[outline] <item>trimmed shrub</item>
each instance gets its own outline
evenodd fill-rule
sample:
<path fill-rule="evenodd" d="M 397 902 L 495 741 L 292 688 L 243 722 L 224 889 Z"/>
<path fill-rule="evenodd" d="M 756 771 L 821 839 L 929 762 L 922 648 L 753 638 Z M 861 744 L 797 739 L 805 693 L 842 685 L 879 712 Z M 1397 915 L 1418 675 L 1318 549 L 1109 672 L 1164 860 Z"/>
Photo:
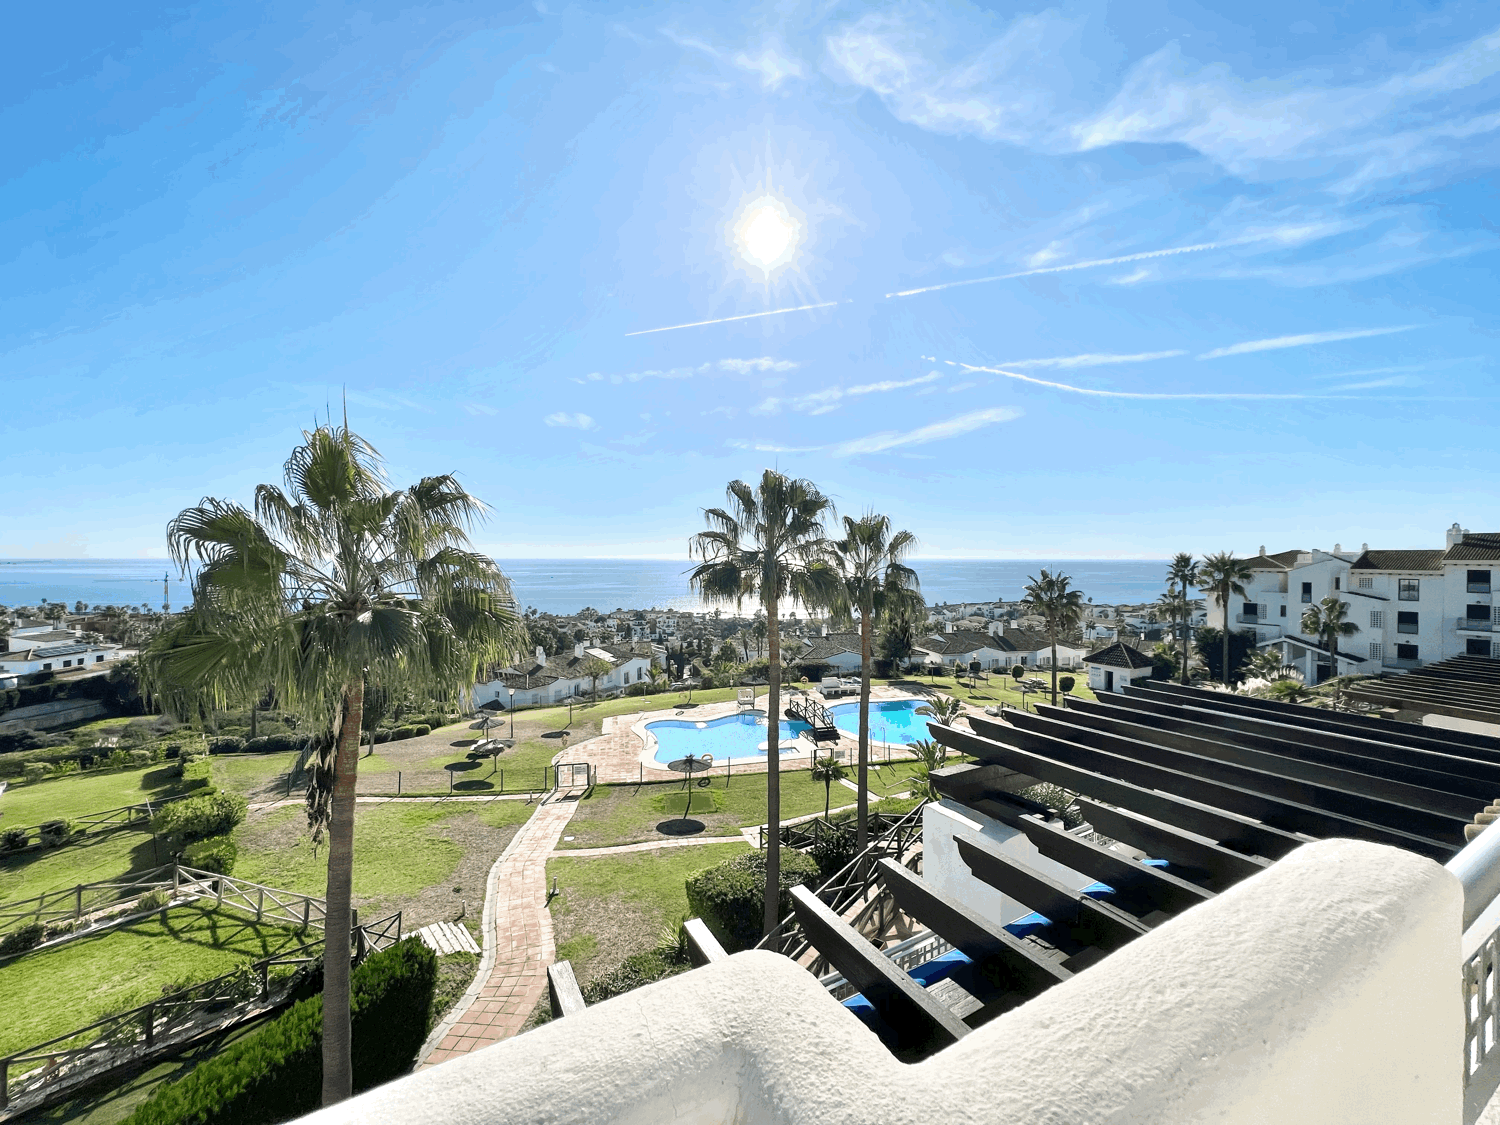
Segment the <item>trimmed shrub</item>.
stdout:
<path fill-rule="evenodd" d="M 57 819 L 42 823 L 38 829 L 41 843 L 47 846 L 58 846 L 68 841 L 73 835 L 75 830 L 71 821 L 64 819 Z"/>
<path fill-rule="evenodd" d="M 137 900 L 136 906 L 139 911 L 149 911 L 163 909 L 171 902 L 171 896 L 165 889 L 158 889 L 146 893 Z"/>
<path fill-rule="evenodd" d="M 695 875 L 686 882 L 687 899 L 693 913 L 701 917 L 728 951 L 735 952 L 752 947 L 762 935 L 766 870 L 765 852 L 753 851 L 733 857 Z M 791 912 L 790 887 L 815 883 L 820 873 L 813 858 L 789 848 L 781 848 L 779 917 Z"/>
<path fill-rule="evenodd" d="M 229 835 L 221 835 L 197 841 L 191 844 L 184 850 L 183 859 L 188 866 L 224 875 L 232 874 L 237 857 L 237 846 Z"/>
<path fill-rule="evenodd" d="M 33 922 L 22 926 L 0 938 L 0 956 L 14 955 L 32 948 L 45 939 L 45 926 L 40 922 Z"/>
<path fill-rule="evenodd" d="M 426 723 L 420 723 L 412 725 L 413 737 L 418 737 L 430 734 L 432 729 L 431 725 Z"/>
<path fill-rule="evenodd" d="M 630 955 L 614 970 L 592 980 L 581 990 L 586 1004 L 592 1005 L 684 971 L 692 966 L 686 951 L 675 946 L 664 946 Z"/>
<path fill-rule="evenodd" d="M 308 1114 L 320 1105 L 322 996 L 303 1000 L 255 1034 L 234 1043 L 177 1082 L 163 1085 L 126 1120 L 127 1125 L 267 1125 Z M 408 1072 L 427 1033 L 431 1002 L 438 972 L 436 955 L 415 936 L 368 958 L 352 975 L 351 994 L 353 1084 L 356 1094 Z"/>
<path fill-rule="evenodd" d="M 409 725 L 405 725 L 394 728 L 391 732 L 391 740 L 403 740 L 408 739 L 414 736 L 416 728 Z"/>
<path fill-rule="evenodd" d="M 239 753 L 246 750 L 246 739 L 233 735 L 221 735 L 208 739 L 208 752 L 212 754 L 226 754 Z"/>
<path fill-rule="evenodd" d="M 243 747 L 245 753 L 276 753 L 300 750 L 306 741 L 305 737 L 289 734 L 270 734 L 246 741 Z"/>
<path fill-rule="evenodd" d="M 178 768 L 179 775 L 189 788 L 212 787 L 212 763 L 207 760 L 196 760 Z"/>
<path fill-rule="evenodd" d="M 134 749 L 129 752 L 131 764 L 137 766 L 143 766 L 148 765 L 153 761 L 155 756 L 151 749 Z"/>
<path fill-rule="evenodd" d="M 28 830 L 23 828 L 12 828 L 0 833 L 0 852 L 5 852 L 19 850 L 27 846 L 29 839 Z"/>
<path fill-rule="evenodd" d="M 243 797 L 233 794 L 213 793 L 174 802 L 161 809 L 152 819 L 152 830 L 159 835 L 179 837 L 187 842 L 226 834 L 245 819 L 248 804 Z"/>
<path fill-rule="evenodd" d="M 1076 682 L 1075 677 L 1068 675 L 1063 675 L 1058 677 L 1058 688 L 1061 693 L 1068 693 L 1072 691 Z"/>
<path fill-rule="evenodd" d="M 53 764 L 42 762 L 27 762 L 23 768 L 24 780 L 29 783 L 41 781 L 51 776 L 54 772 Z"/>

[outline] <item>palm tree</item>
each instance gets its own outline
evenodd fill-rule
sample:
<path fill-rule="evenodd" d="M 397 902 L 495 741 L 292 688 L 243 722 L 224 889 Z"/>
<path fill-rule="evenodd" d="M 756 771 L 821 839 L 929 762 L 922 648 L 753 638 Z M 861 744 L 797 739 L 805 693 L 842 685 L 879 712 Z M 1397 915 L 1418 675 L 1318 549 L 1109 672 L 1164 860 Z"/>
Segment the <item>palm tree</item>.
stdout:
<path fill-rule="evenodd" d="M 1058 698 L 1057 637 L 1060 632 L 1071 632 L 1080 626 L 1084 605 L 1082 592 L 1069 589 L 1070 577 L 1063 574 L 1050 574 L 1044 567 L 1039 577 L 1029 576 L 1030 582 L 1024 589 L 1023 605 L 1029 612 L 1044 619 L 1051 645 L 1051 688 L 1052 704 L 1056 707 Z"/>
<path fill-rule="evenodd" d="M 1223 551 L 1204 557 L 1199 568 L 1199 583 L 1201 588 L 1211 591 L 1221 603 L 1223 616 L 1222 655 L 1222 672 L 1226 688 L 1230 681 L 1229 656 L 1229 602 L 1231 595 L 1246 596 L 1245 584 L 1253 578 L 1253 571 L 1248 560 L 1235 558 L 1231 552 Z"/>
<path fill-rule="evenodd" d="M 1358 626 L 1346 619 L 1350 607 L 1335 596 L 1324 597 L 1319 604 L 1310 607 L 1303 613 L 1300 624 L 1305 633 L 1322 638 L 1328 646 L 1330 657 L 1330 678 L 1337 677 L 1338 637 L 1351 637 L 1360 631 Z"/>
<path fill-rule="evenodd" d="M 860 620 L 861 683 L 859 702 L 857 768 L 856 854 L 862 853 L 867 845 L 868 813 L 869 712 L 871 687 L 873 627 L 875 619 L 896 611 L 909 614 L 922 604 L 916 572 L 904 563 L 917 544 L 916 536 L 905 530 L 892 534 L 889 516 L 867 513 L 859 519 L 843 516 L 845 536 L 833 544 L 842 583 L 842 602 L 849 611 L 858 611 Z"/>
<path fill-rule="evenodd" d="M 913 794 L 927 800 L 938 801 L 941 795 L 937 791 L 931 779 L 932 772 L 943 767 L 946 763 L 947 746 L 928 740 L 916 740 L 908 747 L 917 754 L 918 762 L 912 776 Z"/>
<path fill-rule="evenodd" d="M 816 762 L 810 772 L 811 779 L 815 781 L 822 781 L 825 785 L 825 821 L 828 817 L 831 803 L 831 784 L 836 781 L 842 781 L 846 775 L 845 767 L 835 758 L 828 756 Z"/>
<path fill-rule="evenodd" d="M 315 762 L 306 804 L 315 842 L 328 834 L 322 1100 L 325 1106 L 349 1097 L 352 1083 L 349 1002 L 352 870 L 356 771 L 366 682 L 384 689 L 412 687 L 438 697 L 459 695 L 473 683 L 479 667 L 512 660 L 526 642 L 508 581 L 490 558 L 472 551 L 466 532 L 487 510 L 449 475 L 428 477 L 400 491 L 388 488 L 379 454 L 345 424 L 307 431 L 285 465 L 285 489 L 259 485 L 253 509 L 211 497 L 180 513 L 166 529 L 171 557 L 185 572 L 192 559 L 202 564 L 193 581 L 193 609 L 155 637 L 142 656 L 149 685 L 174 712 L 243 702 L 272 688 L 281 708 L 299 713 L 327 733 Z"/>
<path fill-rule="evenodd" d="M 932 718 L 941 725 L 952 726 L 964 713 L 962 701 L 946 695 L 939 695 L 916 709 L 916 713 Z"/>
<path fill-rule="evenodd" d="M 597 656 L 592 656 L 583 663 L 579 670 L 582 675 L 588 677 L 591 681 L 591 692 L 593 700 L 597 704 L 598 698 L 597 690 L 599 679 L 609 674 L 613 669 L 613 665 Z"/>
<path fill-rule="evenodd" d="M 1163 599 L 1163 606 L 1174 606 L 1180 615 L 1182 656 L 1180 670 L 1180 680 L 1183 685 L 1188 684 L 1189 644 L 1190 621 L 1192 606 L 1188 593 L 1189 588 L 1195 587 L 1200 580 L 1198 566 L 1191 554 L 1185 552 L 1175 555 L 1169 567 L 1167 578 L 1169 587 L 1175 582 L 1179 587 L 1180 602 L 1172 598 Z"/>
<path fill-rule="evenodd" d="M 880 633 L 879 644 L 881 658 L 890 662 L 892 674 L 896 674 L 903 662 L 908 661 L 916 649 L 917 633 L 914 615 L 903 608 L 897 607 L 888 612 Z"/>
<path fill-rule="evenodd" d="M 690 586 L 708 600 L 741 604 L 749 597 L 760 600 L 769 646 L 767 758 L 767 837 L 764 930 L 768 934 L 778 925 L 777 909 L 780 898 L 780 789 L 779 785 L 780 659 L 779 600 L 790 597 L 810 608 L 838 606 L 841 592 L 823 522 L 833 513 L 833 504 L 810 481 L 792 478 L 767 469 L 756 486 L 737 480 L 727 486 L 727 506 L 703 511 L 709 529 L 694 536 L 689 543 L 690 555 L 704 560 L 689 575 Z"/>
<path fill-rule="evenodd" d="M 768 635 L 767 625 L 763 616 L 758 613 L 751 627 L 751 633 L 756 641 L 756 654 L 758 659 L 764 649 Z"/>

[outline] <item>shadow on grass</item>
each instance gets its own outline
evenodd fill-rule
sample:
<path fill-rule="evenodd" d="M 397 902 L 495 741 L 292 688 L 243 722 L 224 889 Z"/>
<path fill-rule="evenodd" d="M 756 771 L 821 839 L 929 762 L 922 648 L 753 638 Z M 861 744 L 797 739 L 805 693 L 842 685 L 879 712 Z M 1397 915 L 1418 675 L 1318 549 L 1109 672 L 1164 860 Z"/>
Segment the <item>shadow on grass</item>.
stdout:
<path fill-rule="evenodd" d="M 660 822 L 655 826 L 657 832 L 663 835 L 673 837 L 684 837 L 698 834 L 704 831 L 706 827 L 703 822 L 690 818 L 674 818 Z"/>
<path fill-rule="evenodd" d="M 490 790 L 494 789 L 494 783 L 485 779 L 468 779 L 454 784 L 455 791 L 469 792 Z"/>
<path fill-rule="evenodd" d="M 484 759 L 472 759 L 464 761 L 447 763 L 443 768 L 450 772 L 467 772 L 479 768 L 483 763 Z"/>

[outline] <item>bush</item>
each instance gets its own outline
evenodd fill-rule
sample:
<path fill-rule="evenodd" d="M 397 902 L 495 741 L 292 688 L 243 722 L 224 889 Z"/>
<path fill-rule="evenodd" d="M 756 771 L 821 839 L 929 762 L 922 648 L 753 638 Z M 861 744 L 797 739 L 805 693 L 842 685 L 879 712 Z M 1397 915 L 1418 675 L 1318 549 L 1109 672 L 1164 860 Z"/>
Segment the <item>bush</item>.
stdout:
<path fill-rule="evenodd" d="M 126 1120 L 128 1125 L 270 1125 L 317 1110 L 321 1099 L 321 1052 L 322 996 L 303 1000 L 255 1034 L 235 1042 L 177 1082 L 163 1085 Z M 368 958 L 352 975 L 351 992 L 353 1084 L 356 1094 L 409 1072 L 426 1034 L 438 969 L 436 955 L 414 936 Z"/>
<path fill-rule="evenodd" d="M 176 801 L 164 807 L 152 819 L 151 829 L 159 835 L 179 837 L 188 842 L 226 834 L 245 819 L 248 804 L 243 797 L 234 794 L 214 793 Z"/>
<path fill-rule="evenodd" d="M 834 832 L 824 833 L 807 853 L 818 866 L 820 881 L 828 879 L 849 863 L 854 857 L 856 834 L 851 830 L 844 832 Z"/>
<path fill-rule="evenodd" d="M 242 737 L 231 735 L 221 735 L 208 739 L 208 752 L 212 754 L 228 754 L 244 752 L 246 748 L 246 740 Z"/>
<path fill-rule="evenodd" d="M 45 939 L 45 926 L 39 921 L 26 924 L 0 938 L 0 956 L 6 956 L 20 953 L 32 948 Z"/>
<path fill-rule="evenodd" d="M 191 867 L 225 875 L 232 874 L 237 857 L 237 846 L 229 835 L 221 835 L 197 841 L 189 845 L 183 853 L 184 862 Z"/>
<path fill-rule="evenodd" d="M 178 767 L 178 775 L 185 783 L 187 788 L 212 787 L 212 763 L 207 760 L 197 760 Z"/>
<path fill-rule="evenodd" d="M 151 749 L 132 749 L 129 753 L 131 764 L 135 766 L 143 766 L 148 765 L 154 760 L 155 756 Z"/>
<path fill-rule="evenodd" d="M 408 739 L 414 736 L 416 731 L 415 727 L 408 725 L 403 725 L 393 729 L 390 734 L 391 740 L 403 740 Z"/>
<path fill-rule="evenodd" d="M 75 829 L 71 821 L 63 819 L 57 819 L 42 823 L 38 828 L 41 844 L 48 846 L 58 846 L 68 841 L 74 834 Z"/>
<path fill-rule="evenodd" d="M 163 909 L 171 902 L 171 896 L 165 889 L 158 889 L 146 893 L 137 900 L 136 906 L 138 911 L 150 911 Z"/>
<path fill-rule="evenodd" d="M 1058 690 L 1062 693 L 1066 694 L 1072 691 L 1076 683 L 1075 677 L 1069 675 L 1063 675 L 1058 677 Z"/>
<path fill-rule="evenodd" d="M 70 758 L 59 761 L 55 764 L 55 775 L 59 777 L 79 772 L 80 768 L 80 763 L 78 759 Z"/>
<path fill-rule="evenodd" d="M 54 765 L 43 762 L 27 762 L 23 770 L 24 780 L 29 783 L 41 781 L 51 776 L 54 772 Z"/>
<path fill-rule="evenodd" d="M 690 878 L 686 884 L 687 899 L 692 912 L 702 918 L 728 952 L 737 952 L 755 945 L 762 935 L 764 918 L 765 852 L 755 851 L 733 857 Z M 812 858 L 789 848 L 781 848 L 779 917 L 791 911 L 790 887 L 813 882 L 818 878 L 818 866 Z"/>
<path fill-rule="evenodd" d="M 372 737 L 371 742 L 374 744 L 382 744 L 391 740 L 391 732 L 384 730 L 377 730 Z"/>
<path fill-rule="evenodd" d="M 430 724 L 422 723 L 414 724 L 412 728 L 414 737 L 419 737 L 427 735 L 431 733 L 432 728 Z"/>
<path fill-rule="evenodd" d="M 581 990 L 586 1004 L 592 1005 L 684 971 L 692 966 L 685 950 L 672 945 L 631 954 L 614 970 L 592 980 Z"/>
<path fill-rule="evenodd" d="M 300 750 L 307 740 L 303 737 L 290 734 L 269 734 L 245 742 L 243 748 L 245 753 L 276 753 Z"/>
<path fill-rule="evenodd" d="M 1009 673 L 1012 678 L 1018 682 L 1025 678 L 1026 672 L 1024 665 L 1020 664 L 1015 664 L 1010 668 Z"/>
<path fill-rule="evenodd" d="M 27 829 L 21 828 L 12 828 L 0 833 L 0 852 L 5 852 L 19 850 L 26 847 L 29 841 L 29 833 Z"/>

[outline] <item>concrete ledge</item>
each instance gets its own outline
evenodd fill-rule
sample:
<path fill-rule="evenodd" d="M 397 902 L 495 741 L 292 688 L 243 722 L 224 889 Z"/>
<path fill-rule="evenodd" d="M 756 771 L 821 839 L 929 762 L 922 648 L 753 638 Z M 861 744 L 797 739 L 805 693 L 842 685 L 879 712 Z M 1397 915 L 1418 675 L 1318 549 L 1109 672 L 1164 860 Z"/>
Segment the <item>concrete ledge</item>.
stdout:
<path fill-rule="evenodd" d="M 304 1119 L 319 1124 L 404 1121 L 418 1125 L 653 1123 L 957 1125 L 1077 1125 L 1083 1123 L 1354 1125 L 1377 1121 L 1457 1123 L 1461 1112 L 1462 1015 L 1458 988 L 1461 893 L 1457 880 L 1437 864 L 1397 849 L 1350 840 L 1308 844 L 1271 868 L 1183 915 L 921 1064 L 904 1066 L 804 971 L 776 954 L 750 951 L 619 997 L 514 1039 L 417 1073 Z"/>

